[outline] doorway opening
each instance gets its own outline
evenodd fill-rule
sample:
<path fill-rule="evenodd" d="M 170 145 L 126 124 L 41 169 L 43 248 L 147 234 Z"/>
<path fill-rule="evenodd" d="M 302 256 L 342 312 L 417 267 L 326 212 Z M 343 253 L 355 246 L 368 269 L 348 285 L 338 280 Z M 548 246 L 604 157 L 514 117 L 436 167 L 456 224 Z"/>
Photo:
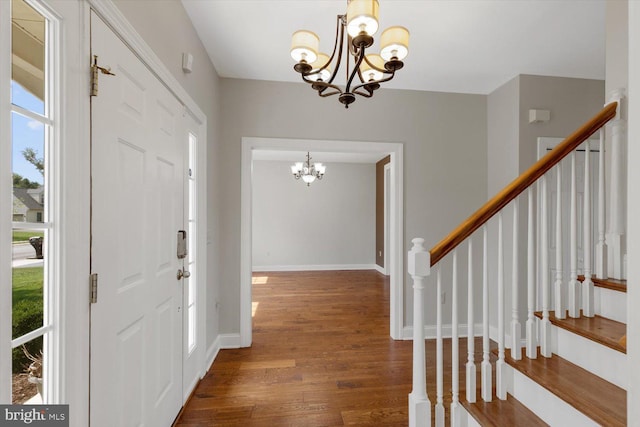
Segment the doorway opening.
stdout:
<path fill-rule="evenodd" d="M 252 284 L 252 197 L 253 190 L 252 177 L 252 164 L 255 150 L 287 151 L 303 151 L 339 153 L 378 154 L 382 157 L 389 154 L 391 160 L 390 164 L 389 243 L 389 267 L 387 271 L 390 276 L 390 336 L 395 339 L 402 339 L 404 311 L 403 273 L 403 248 L 404 242 L 403 219 L 403 145 L 399 143 L 385 143 L 350 141 L 300 140 L 244 137 L 242 143 L 241 176 L 241 246 L 240 329 L 239 346 L 250 347 L 252 340 L 252 300 L 251 296 Z"/>

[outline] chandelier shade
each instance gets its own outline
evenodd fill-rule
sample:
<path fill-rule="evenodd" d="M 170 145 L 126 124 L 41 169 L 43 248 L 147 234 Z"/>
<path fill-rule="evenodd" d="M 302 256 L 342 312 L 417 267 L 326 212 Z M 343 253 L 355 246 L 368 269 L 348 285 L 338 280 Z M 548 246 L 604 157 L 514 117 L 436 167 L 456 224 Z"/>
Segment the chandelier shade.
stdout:
<path fill-rule="evenodd" d="M 352 0 L 348 3 L 347 10 L 347 33 L 353 38 L 362 33 L 372 36 L 377 32 L 378 28 L 379 4 L 378 0 Z"/>
<path fill-rule="evenodd" d="M 337 15 L 335 43 L 331 55 L 320 53 L 318 36 L 313 32 L 305 30 L 296 31 L 292 36 L 291 55 L 296 62 L 293 69 L 300 74 L 303 81 L 309 84 L 322 97 L 338 95 L 338 99 L 347 109 L 356 99 L 356 95 L 368 98 L 372 97 L 381 84 L 394 78 L 396 72 L 404 66 L 403 60 L 409 53 L 409 31 L 403 26 L 394 26 L 382 31 L 380 42 L 380 55 L 365 51 L 374 44 L 374 36 L 378 30 L 379 6 L 378 0 L 347 0 L 347 14 Z M 345 85 L 338 85 L 336 80 L 342 64 L 345 72 Z"/>
<path fill-rule="evenodd" d="M 310 31 L 300 30 L 293 33 L 292 40 L 291 55 L 294 60 L 298 62 L 304 61 L 310 63 L 316 61 L 318 53 L 319 43 L 319 39 L 317 35 Z"/>
<path fill-rule="evenodd" d="M 308 151 L 306 157 L 306 162 L 297 162 L 291 166 L 291 172 L 296 180 L 302 179 L 308 186 L 317 179 L 320 180 L 322 179 L 324 175 L 326 170 L 326 166 L 317 162 L 311 165 L 311 157 Z"/>
<path fill-rule="evenodd" d="M 361 73 L 365 81 L 370 81 L 381 80 L 384 76 L 383 72 L 378 70 L 384 69 L 385 60 L 378 54 L 369 54 L 365 56 L 366 60 L 362 62 L 361 67 Z"/>
<path fill-rule="evenodd" d="M 386 62 L 394 59 L 402 61 L 408 54 L 409 33 L 407 29 L 401 26 L 396 26 L 385 29 L 381 36 L 381 56 Z"/>

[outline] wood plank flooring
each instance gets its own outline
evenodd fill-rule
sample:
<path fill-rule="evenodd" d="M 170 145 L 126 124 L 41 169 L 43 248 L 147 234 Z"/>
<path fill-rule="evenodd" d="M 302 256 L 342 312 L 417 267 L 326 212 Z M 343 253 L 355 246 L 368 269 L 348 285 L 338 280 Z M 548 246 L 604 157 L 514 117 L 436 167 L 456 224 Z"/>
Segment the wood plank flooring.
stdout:
<path fill-rule="evenodd" d="M 286 272 L 254 274 L 253 295 L 255 314 L 253 320 L 253 343 L 251 348 L 221 351 L 210 370 L 197 387 L 174 426 L 179 427 L 232 426 L 254 427 L 383 426 L 408 426 L 408 395 L 411 391 L 412 369 L 412 341 L 393 341 L 389 334 L 389 283 L 386 277 L 374 271 L 332 271 L 328 272 Z M 445 339 L 443 345 L 445 375 L 443 382 L 445 413 L 447 426 L 451 396 L 451 339 Z M 427 390 L 432 403 L 436 402 L 435 340 L 426 340 L 427 370 Z M 464 399 L 464 364 L 467 360 L 467 341 L 464 337 L 459 344 L 460 400 Z M 475 358 L 479 374 L 482 351 L 481 338 L 475 338 Z M 508 416 L 502 425 L 520 425 L 520 419 Z"/>
<path fill-rule="evenodd" d="M 286 272 L 254 274 L 253 295 L 255 310 L 253 321 L 253 343 L 251 348 L 221 351 L 210 370 L 198 386 L 176 422 L 175 427 L 218 426 L 305 426 L 408 426 L 408 395 L 411 391 L 412 369 L 412 341 L 392 341 L 389 332 L 389 283 L 386 277 L 374 271 L 332 271 L 328 272 Z M 435 341 L 426 341 L 428 393 L 433 403 L 436 395 L 435 366 Z M 445 375 L 443 385 L 447 420 L 451 391 L 451 340 L 444 340 L 443 346 Z M 464 364 L 467 358 L 466 339 L 460 339 L 460 397 L 464 397 Z M 481 340 L 476 338 L 475 351 L 477 362 L 481 359 Z"/>
<path fill-rule="evenodd" d="M 197 388 L 175 425 L 183 427 L 206 426 L 343 426 L 347 425 L 370 426 L 404 426 L 408 425 L 407 396 L 411 390 L 412 360 L 412 343 L 408 341 L 393 341 L 389 335 L 389 284 L 386 277 L 374 271 L 263 273 L 254 275 L 253 294 L 255 313 L 253 320 L 253 343 L 251 348 L 221 351 L 212 367 Z"/>

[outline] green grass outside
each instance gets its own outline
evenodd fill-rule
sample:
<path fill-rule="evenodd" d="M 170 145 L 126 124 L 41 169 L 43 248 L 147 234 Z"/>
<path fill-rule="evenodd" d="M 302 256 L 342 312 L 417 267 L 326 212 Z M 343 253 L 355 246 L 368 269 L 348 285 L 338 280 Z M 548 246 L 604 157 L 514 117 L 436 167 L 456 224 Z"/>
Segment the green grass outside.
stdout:
<path fill-rule="evenodd" d="M 43 237 L 44 237 L 44 232 L 42 231 L 28 230 L 14 230 L 13 233 L 13 242 L 28 242 L 30 237 L 38 236 Z"/>
<path fill-rule="evenodd" d="M 36 267 L 14 268 L 12 277 L 13 291 L 12 301 L 14 308 L 18 301 L 25 300 L 31 300 L 38 301 L 42 303 L 43 299 L 43 267 Z"/>

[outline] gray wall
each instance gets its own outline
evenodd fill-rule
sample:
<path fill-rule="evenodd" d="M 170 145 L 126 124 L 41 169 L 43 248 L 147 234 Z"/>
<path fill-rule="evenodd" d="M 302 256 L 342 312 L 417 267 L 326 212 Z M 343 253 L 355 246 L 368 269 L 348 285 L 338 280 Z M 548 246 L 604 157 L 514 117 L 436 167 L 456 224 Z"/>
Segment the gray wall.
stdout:
<path fill-rule="evenodd" d="M 487 114 L 488 154 L 488 196 L 491 197 L 519 175 L 518 155 L 519 123 L 519 103 L 520 77 L 516 77 L 487 96 Z"/>
<path fill-rule="evenodd" d="M 221 195 L 221 203 L 225 206 L 221 219 L 224 231 L 220 241 L 225 250 L 222 256 L 223 278 L 221 289 L 221 333 L 235 333 L 239 332 L 240 267 L 240 161 L 242 137 L 271 137 L 331 140 L 398 142 L 404 143 L 404 163 L 405 253 L 413 237 L 425 237 L 428 248 L 432 246 L 455 226 L 473 212 L 486 198 L 487 163 L 486 150 L 486 96 L 381 89 L 372 99 L 358 99 L 347 111 L 335 98 L 319 98 L 307 84 L 222 79 L 222 97 L 224 101 L 221 157 L 225 159 L 220 171 L 226 182 Z M 405 286 L 405 322 L 412 317 L 411 285 L 407 278 Z M 427 322 L 435 323 L 435 314 L 431 310 L 427 315 Z"/>
<path fill-rule="evenodd" d="M 312 153 L 312 162 L 319 161 L 327 166 L 327 171 L 323 179 L 308 186 L 301 180 L 295 180 L 289 171 L 292 162 L 274 161 L 254 161 L 252 172 L 253 266 L 268 271 L 270 267 L 290 267 L 294 269 L 333 267 L 367 266 L 373 268 L 375 261 L 375 164 L 333 163 L 324 161 L 321 153 Z"/>
<path fill-rule="evenodd" d="M 520 75 L 519 80 L 520 91 L 519 106 L 520 106 L 519 172 L 523 172 L 537 160 L 537 137 L 566 137 L 599 111 L 604 106 L 604 82 L 600 80 L 579 79 L 526 75 Z M 528 123 L 528 109 L 543 109 L 552 111 L 550 121 L 542 123 Z"/>
<path fill-rule="evenodd" d="M 118 8 L 198 105 L 207 117 L 208 168 L 208 229 L 207 237 L 209 242 L 219 242 L 222 233 L 220 221 L 220 187 L 223 180 L 216 174 L 222 162 L 219 152 L 220 104 L 220 80 L 183 7 L 179 0 L 155 0 L 151 8 L 148 1 L 113 0 Z M 220 245 L 208 244 L 208 269 L 209 277 L 207 285 L 207 348 L 211 345 L 219 333 L 216 305 L 218 298 L 218 284 L 220 280 Z M 194 56 L 193 71 L 189 75 L 182 72 L 182 52 L 189 52 Z"/>

